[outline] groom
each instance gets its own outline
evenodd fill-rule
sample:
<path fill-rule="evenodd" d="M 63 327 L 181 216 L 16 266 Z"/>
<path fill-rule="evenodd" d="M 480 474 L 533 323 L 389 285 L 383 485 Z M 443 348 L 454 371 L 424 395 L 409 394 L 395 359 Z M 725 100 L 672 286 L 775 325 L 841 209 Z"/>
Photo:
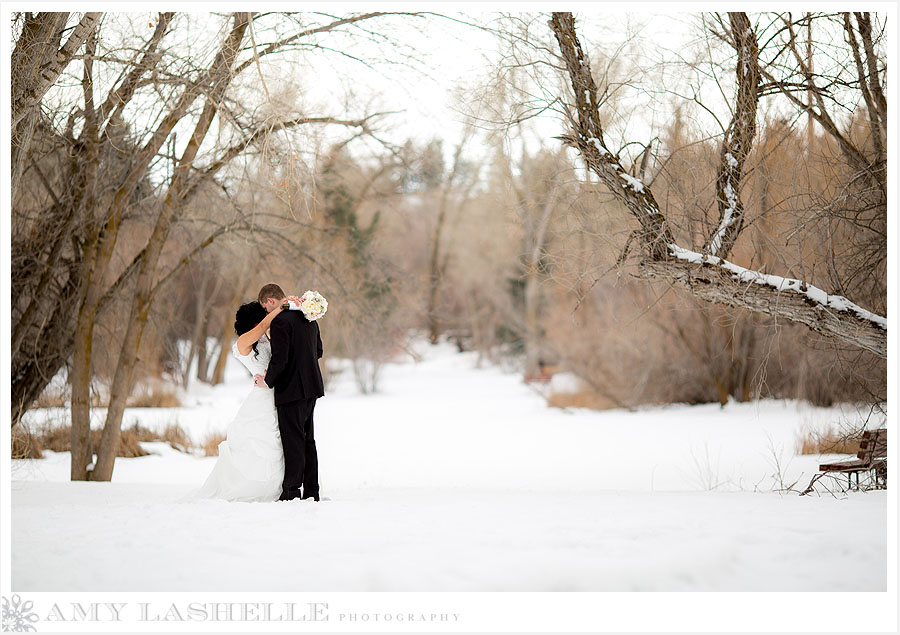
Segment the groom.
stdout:
<path fill-rule="evenodd" d="M 284 310 L 272 320 L 270 327 L 272 356 L 266 374 L 255 376 L 255 384 L 274 388 L 274 398 L 284 453 L 285 471 L 280 501 L 298 498 L 319 500 L 318 464 L 313 422 L 313 414 L 317 398 L 324 396 L 324 386 L 318 362 L 324 352 L 317 322 L 307 320 L 301 311 Z M 259 291 L 258 300 L 268 313 L 286 301 L 285 294 L 277 284 L 267 284 Z"/>

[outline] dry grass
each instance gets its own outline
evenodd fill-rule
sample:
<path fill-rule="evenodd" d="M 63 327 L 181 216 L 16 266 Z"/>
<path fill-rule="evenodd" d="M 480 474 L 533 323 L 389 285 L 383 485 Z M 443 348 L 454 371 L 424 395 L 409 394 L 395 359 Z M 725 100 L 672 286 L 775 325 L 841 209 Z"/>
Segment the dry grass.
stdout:
<path fill-rule="evenodd" d="M 562 392 L 552 394 L 548 399 L 548 406 L 559 408 L 587 408 L 597 410 L 606 410 L 616 408 L 616 404 L 610 399 L 593 391 L 587 390 L 576 392 Z"/>
<path fill-rule="evenodd" d="M 132 396 L 127 400 L 127 406 L 137 408 L 165 408 L 180 407 L 181 403 L 175 393 L 169 390 L 163 389 L 155 390 L 151 389 Z"/>
<path fill-rule="evenodd" d="M 149 454 L 140 446 L 140 442 L 151 439 L 142 439 L 135 430 L 134 428 L 129 428 L 121 431 L 117 453 L 116 457 L 126 457 L 130 458 L 134 457 L 145 456 Z M 92 444 L 95 449 L 99 448 L 102 431 L 98 430 L 92 430 Z"/>
<path fill-rule="evenodd" d="M 71 425 L 63 426 L 45 426 L 34 431 L 30 434 L 37 442 L 42 450 L 49 450 L 55 452 L 69 452 L 71 447 Z M 140 447 L 138 438 L 132 429 L 126 429 L 121 432 L 117 453 L 117 457 L 130 457 L 145 456 L 149 454 Z M 95 450 L 101 445 L 102 430 L 91 430 L 91 443 Z"/>
<path fill-rule="evenodd" d="M 70 452 L 71 425 L 47 425 L 30 430 L 18 425 L 13 428 L 11 458 L 41 458 L 43 449 L 58 452 Z M 188 435 L 176 422 L 161 431 L 152 431 L 137 425 L 121 431 L 117 453 L 117 457 L 128 458 L 149 455 L 139 443 L 159 441 L 168 443 L 172 448 L 184 452 L 189 452 L 196 448 Z M 91 430 L 91 442 L 95 451 L 100 447 L 102 430 Z"/>
<path fill-rule="evenodd" d="M 226 440 L 226 434 L 214 432 L 207 435 L 207 436 L 200 445 L 200 449 L 203 450 L 205 456 L 209 457 L 214 456 L 218 456 L 218 447 L 220 443 Z"/>
<path fill-rule="evenodd" d="M 823 432 L 808 430 L 801 434 L 795 442 L 795 450 L 797 454 L 805 455 L 812 454 L 857 454 L 860 447 L 860 435 L 853 433 L 841 433 L 830 428 Z"/>
<path fill-rule="evenodd" d="M 186 453 L 191 451 L 194 446 L 190 438 L 184 430 L 176 423 L 171 423 L 163 431 L 152 431 L 137 425 L 130 429 L 136 436 L 139 441 L 149 442 L 156 441 L 163 441 L 169 444 L 172 448 Z"/>
<path fill-rule="evenodd" d="M 47 389 L 47 390 L 43 391 L 36 401 L 33 407 L 36 408 L 59 408 L 66 407 L 68 399 L 68 394 L 64 391 Z"/>
<path fill-rule="evenodd" d="M 19 424 L 12 427 L 11 436 L 11 458 L 16 459 L 30 459 L 43 458 L 41 439 L 30 432 L 30 431 Z"/>
<path fill-rule="evenodd" d="M 33 431 L 34 436 L 39 439 L 43 449 L 49 450 L 55 452 L 65 452 L 70 451 L 71 426 L 67 425 L 63 426 L 53 425 L 48 424 Z M 92 443 L 95 438 L 92 433 Z M 97 439 L 99 443 L 99 437 Z"/>

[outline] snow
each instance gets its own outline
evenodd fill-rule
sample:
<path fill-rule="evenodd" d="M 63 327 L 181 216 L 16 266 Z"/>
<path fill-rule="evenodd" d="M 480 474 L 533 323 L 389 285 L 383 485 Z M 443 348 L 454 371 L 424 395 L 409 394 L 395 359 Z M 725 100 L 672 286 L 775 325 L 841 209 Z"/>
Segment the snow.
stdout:
<path fill-rule="evenodd" d="M 719 405 L 654 407 L 635 411 L 555 410 L 517 374 L 495 366 L 478 367 L 476 354 L 418 342 L 419 363 L 400 358 L 384 367 L 380 395 L 360 396 L 348 370 L 335 376 L 315 410 L 323 502 L 235 503 L 212 500 L 189 504 L 175 502 L 207 476 L 216 459 L 183 454 L 162 443 L 143 444 L 150 456 L 117 460 L 112 483 L 68 482 L 69 454 L 48 452 L 43 459 L 14 461 L 12 486 L 12 586 L 20 591 L 162 590 L 503 591 L 698 590 L 886 590 L 886 492 L 800 496 L 776 491 L 793 483 L 802 490 L 823 457 L 793 455 L 797 433 L 863 417 L 851 406 L 824 409 L 783 401 Z M 161 415 L 150 409 L 128 409 L 126 417 L 146 425 L 162 425 L 173 416 L 197 439 L 211 429 L 222 431 L 251 384 L 248 374 L 230 359 L 224 386 L 190 386 L 178 411 Z M 30 423 L 62 413 L 31 412 Z"/>
<path fill-rule="evenodd" d="M 726 153 L 725 158 L 728 165 L 733 169 L 738 167 L 738 162 L 736 158 L 730 153 Z"/>
<path fill-rule="evenodd" d="M 736 194 L 730 182 L 727 182 L 724 188 L 724 193 L 728 202 L 728 208 L 726 208 L 726 212 L 732 212 L 736 209 L 737 205 L 737 199 Z"/>
<path fill-rule="evenodd" d="M 724 210 L 721 222 L 710 242 L 710 254 L 714 256 L 721 249 L 722 240 L 727 230 L 734 223 L 734 214 L 737 209 L 738 205 L 737 195 L 730 181 L 725 184 L 723 189 L 728 205 Z M 733 160 L 736 167 L 737 163 L 731 153 L 726 153 L 726 158 L 730 165 Z"/>
<path fill-rule="evenodd" d="M 726 231 L 733 223 L 733 219 L 737 206 L 737 198 L 730 182 L 725 184 L 724 192 L 729 205 L 725 208 L 722 219 L 719 226 L 710 243 L 710 251 L 712 255 L 716 255 L 721 247 L 721 243 Z M 729 153 L 727 156 L 733 158 Z"/>
<path fill-rule="evenodd" d="M 820 288 L 807 284 L 800 280 L 755 271 L 745 268 L 713 255 L 706 255 L 683 248 L 672 242 L 669 246 L 669 252 L 679 260 L 698 264 L 703 263 L 720 267 L 732 273 L 739 281 L 771 286 L 780 291 L 785 291 L 789 290 L 803 295 L 820 304 L 838 311 L 855 313 L 860 318 L 872 322 L 881 328 L 887 331 L 887 319 L 864 309 L 842 296 L 829 294 Z"/>
<path fill-rule="evenodd" d="M 623 179 L 626 183 L 626 185 L 631 187 L 635 192 L 644 192 L 644 185 L 641 180 L 634 177 L 624 172 L 619 174 L 619 177 Z"/>

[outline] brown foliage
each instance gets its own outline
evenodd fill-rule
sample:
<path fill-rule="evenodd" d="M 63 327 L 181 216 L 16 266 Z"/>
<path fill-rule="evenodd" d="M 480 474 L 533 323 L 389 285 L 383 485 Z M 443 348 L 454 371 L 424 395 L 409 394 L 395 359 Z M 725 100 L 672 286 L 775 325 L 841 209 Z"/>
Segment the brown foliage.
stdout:
<path fill-rule="evenodd" d="M 795 452 L 802 455 L 817 454 L 858 454 L 860 447 L 861 435 L 848 435 L 829 428 L 823 432 L 808 430 L 798 436 L 795 445 Z"/>
<path fill-rule="evenodd" d="M 33 434 L 19 423 L 12 427 L 11 436 L 11 458 L 16 459 L 33 459 L 42 458 L 43 454 L 41 440 L 38 436 Z"/>
<path fill-rule="evenodd" d="M 187 434 L 177 423 L 167 425 L 162 431 L 152 431 L 137 424 L 130 430 L 138 441 L 144 442 L 153 441 L 162 441 L 167 443 L 174 449 L 184 452 L 188 452 L 194 447 L 190 438 Z"/>
<path fill-rule="evenodd" d="M 550 394 L 547 404 L 550 407 L 561 408 L 584 408 L 598 410 L 604 410 L 616 408 L 618 405 L 607 397 L 592 390 L 583 390 L 578 392 L 562 392 Z"/>
<path fill-rule="evenodd" d="M 70 452 L 71 426 L 46 424 L 31 430 L 18 424 L 13 427 L 12 446 L 12 458 L 41 458 L 43 449 L 58 452 Z M 186 432 L 176 422 L 159 431 L 152 431 L 138 425 L 122 430 L 117 453 L 117 457 L 135 457 L 146 456 L 150 454 L 141 448 L 140 442 L 166 442 L 174 449 L 184 452 L 191 452 L 195 448 Z M 91 430 L 93 447 L 98 447 L 102 430 Z M 209 447 L 212 442 L 211 437 L 202 446 L 210 457 Z"/>
<path fill-rule="evenodd" d="M 206 457 L 218 456 L 218 448 L 219 444 L 226 440 L 226 435 L 218 432 L 211 433 L 201 442 L 200 447 L 203 451 Z"/>
<path fill-rule="evenodd" d="M 180 407 L 181 403 L 177 396 L 173 391 L 164 389 L 148 389 L 128 398 L 127 407 L 142 408 L 171 408 Z"/>

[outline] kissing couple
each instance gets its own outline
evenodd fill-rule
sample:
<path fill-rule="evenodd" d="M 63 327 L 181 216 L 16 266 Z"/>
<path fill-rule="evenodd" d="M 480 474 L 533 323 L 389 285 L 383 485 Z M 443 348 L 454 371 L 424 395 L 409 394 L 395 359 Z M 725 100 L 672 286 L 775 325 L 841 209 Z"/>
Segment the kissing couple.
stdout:
<path fill-rule="evenodd" d="M 234 501 L 287 501 L 300 498 L 319 501 L 318 463 L 313 418 L 316 400 L 324 395 L 324 386 L 318 360 L 324 355 L 318 322 L 308 319 L 301 310 L 287 310 L 287 301 L 300 305 L 299 299 L 285 294 L 278 284 L 267 284 L 261 288 L 257 300 L 241 305 L 236 312 L 234 328 L 238 337 L 231 352 L 254 375 L 253 387 L 227 428 L 226 439 L 218 445 L 219 456 L 213 469 L 202 486 L 184 499 L 216 498 Z"/>

